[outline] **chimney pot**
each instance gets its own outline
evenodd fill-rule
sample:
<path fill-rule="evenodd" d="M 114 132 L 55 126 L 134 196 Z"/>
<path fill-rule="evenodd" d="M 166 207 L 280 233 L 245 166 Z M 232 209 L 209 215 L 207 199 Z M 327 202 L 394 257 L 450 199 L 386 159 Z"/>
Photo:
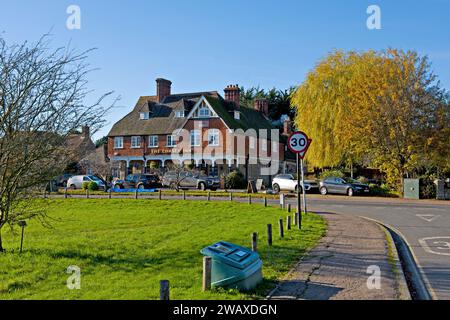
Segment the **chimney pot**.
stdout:
<path fill-rule="evenodd" d="M 238 85 L 231 85 L 233 84 L 229 85 L 224 89 L 225 95 L 225 100 L 233 103 L 237 111 L 238 110 L 240 109 L 240 89 Z"/>
<path fill-rule="evenodd" d="M 269 101 L 266 99 L 255 99 L 254 104 L 254 109 L 260 112 L 267 117 L 269 116 Z"/>

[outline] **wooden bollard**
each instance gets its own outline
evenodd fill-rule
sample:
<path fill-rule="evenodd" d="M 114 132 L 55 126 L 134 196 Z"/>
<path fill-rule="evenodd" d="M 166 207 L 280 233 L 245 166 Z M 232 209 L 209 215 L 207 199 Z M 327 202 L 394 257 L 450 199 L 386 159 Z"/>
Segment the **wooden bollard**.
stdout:
<path fill-rule="evenodd" d="M 90 197 L 90 193 L 88 187 L 86 190 L 86 198 L 88 199 Z"/>
<path fill-rule="evenodd" d="M 209 190 L 207 196 L 207 201 L 210 201 L 211 199 L 211 193 Z"/>
<path fill-rule="evenodd" d="M 257 233 L 255 232 L 253 233 L 252 234 L 252 250 L 253 252 L 257 252 Z"/>
<path fill-rule="evenodd" d="M 251 195 L 248 195 L 248 204 L 252 204 L 252 200 Z"/>
<path fill-rule="evenodd" d="M 302 224 L 302 220 L 301 213 L 298 209 L 296 213 L 297 217 L 297 225 L 299 230 L 301 230 Z"/>
<path fill-rule="evenodd" d="M 186 200 L 186 192 L 187 191 L 183 190 L 183 200 Z"/>
<path fill-rule="evenodd" d="M 112 197 L 112 189 L 114 188 L 110 187 L 109 192 L 109 199 L 113 198 Z"/>
<path fill-rule="evenodd" d="M 264 197 L 264 206 L 267 207 L 267 197 Z"/>
<path fill-rule="evenodd" d="M 282 239 L 284 236 L 283 223 L 283 219 L 280 218 L 279 221 L 279 234 Z"/>
<path fill-rule="evenodd" d="M 68 190 L 67 185 L 64 190 L 64 198 L 67 199 L 68 195 Z"/>
<path fill-rule="evenodd" d="M 291 204 L 287 204 L 287 212 L 290 213 L 291 211 Z"/>
<path fill-rule="evenodd" d="M 207 256 L 206 255 L 203 259 L 203 276 L 202 287 L 203 291 L 209 291 L 211 288 L 211 276 L 212 258 Z"/>
<path fill-rule="evenodd" d="M 170 300 L 170 295 L 169 280 L 160 280 L 160 300 Z"/>
<path fill-rule="evenodd" d="M 229 200 L 232 201 L 233 201 L 233 194 L 234 193 L 230 192 L 230 196 Z"/>
<path fill-rule="evenodd" d="M 162 198 L 162 190 L 159 190 L 159 200 L 163 199 Z"/>
<path fill-rule="evenodd" d="M 136 188 L 135 193 L 135 199 L 138 199 L 138 188 Z"/>
<path fill-rule="evenodd" d="M 288 214 L 286 224 L 286 228 L 287 230 L 291 230 L 291 216 L 289 215 Z"/>
<path fill-rule="evenodd" d="M 268 246 L 272 246 L 272 225 L 270 224 L 268 224 L 267 227 L 268 242 Z"/>

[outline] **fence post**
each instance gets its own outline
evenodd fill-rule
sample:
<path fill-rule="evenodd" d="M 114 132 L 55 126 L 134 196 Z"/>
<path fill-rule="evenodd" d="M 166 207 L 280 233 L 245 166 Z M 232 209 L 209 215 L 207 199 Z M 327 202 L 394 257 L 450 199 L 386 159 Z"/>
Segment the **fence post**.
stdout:
<path fill-rule="evenodd" d="M 109 196 L 108 194 L 110 200 L 112 197 L 112 189 L 114 188 L 110 187 L 109 192 Z"/>
<path fill-rule="evenodd" d="M 287 230 L 291 230 L 291 217 L 289 214 L 287 217 L 286 226 Z"/>
<path fill-rule="evenodd" d="M 268 242 L 268 246 L 272 246 L 272 225 L 270 224 L 267 225 Z"/>
<path fill-rule="evenodd" d="M 207 201 L 210 201 L 211 199 L 211 192 L 209 191 L 208 190 Z"/>
<path fill-rule="evenodd" d="M 90 195 L 88 187 L 86 190 L 86 198 L 89 199 Z"/>
<path fill-rule="evenodd" d="M 230 201 L 233 201 L 233 194 L 230 190 Z"/>
<path fill-rule="evenodd" d="M 183 200 L 186 200 L 186 192 L 187 191 L 183 190 Z"/>
<path fill-rule="evenodd" d="M 283 223 L 283 219 L 280 218 L 279 221 L 279 234 L 282 239 L 284 236 Z"/>
<path fill-rule="evenodd" d="M 253 233 L 252 234 L 252 251 L 257 252 L 257 233 L 255 232 Z"/>
<path fill-rule="evenodd" d="M 160 280 L 160 300 L 169 300 L 170 298 L 169 280 Z"/>
<path fill-rule="evenodd" d="M 280 208 L 283 209 L 284 209 L 285 203 L 285 195 L 281 193 L 280 194 L 279 198 L 280 202 Z"/>
<path fill-rule="evenodd" d="M 297 225 L 297 214 L 298 213 L 294 212 L 293 217 L 293 225 Z"/>
<path fill-rule="evenodd" d="M 288 204 L 287 207 L 287 212 L 290 213 L 291 211 L 291 204 Z"/>
<path fill-rule="evenodd" d="M 135 193 L 135 199 L 138 199 L 138 188 L 136 188 Z"/>
<path fill-rule="evenodd" d="M 252 200 L 251 195 L 248 195 L 248 204 L 251 204 L 252 202 Z"/>
<path fill-rule="evenodd" d="M 64 193 L 64 198 L 67 199 L 68 195 L 67 191 L 68 193 L 68 189 L 66 185 Z"/>
<path fill-rule="evenodd" d="M 298 210 L 302 210 L 298 208 L 296 213 L 297 219 L 297 225 L 299 230 L 301 230 L 301 225 L 302 223 L 301 218 L 302 220 L 301 216 L 301 212 Z"/>
<path fill-rule="evenodd" d="M 203 291 L 209 291 L 211 288 L 211 272 L 212 258 L 207 256 L 206 255 L 203 259 L 203 276 L 202 287 Z"/>
<path fill-rule="evenodd" d="M 163 199 L 162 198 L 162 190 L 159 190 L 159 200 Z"/>
<path fill-rule="evenodd" d="M 267 198 L 265 195 L 264 200 L 264 206 L 267 207 Z"/>

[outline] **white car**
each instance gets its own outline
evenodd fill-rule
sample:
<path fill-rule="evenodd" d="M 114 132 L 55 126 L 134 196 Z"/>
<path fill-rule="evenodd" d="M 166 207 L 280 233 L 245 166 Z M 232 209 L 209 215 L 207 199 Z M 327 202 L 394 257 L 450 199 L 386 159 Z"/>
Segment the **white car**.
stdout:
<path fill-rule="evenodd" d="M 272 182 L 272 188 L 275 193 L 279 193 L 281 191 L 297 191 L 297 181 L 292 174 L 281 174 L 276 176 L 275 176 Z M 311 189 L 311 185 L 305 181 L 304 185 L 305 187 L 305 191 L 309 191 Z M 302 189 L 300 185 L 300 192 L 302 192 Z"/>
<path fill-rule="evenodd" d="M 105 186 L 104 182 L 97 177 L 90 175 L 78 175 L 72 177 L 68 179 L 67 184 L 67 188 L 69 188 L 73 190 L 78 189 L 82 189 L 82 184 L 85 182 L 96 182 L 100 190 L 106 190 L 106 186 Z"/>

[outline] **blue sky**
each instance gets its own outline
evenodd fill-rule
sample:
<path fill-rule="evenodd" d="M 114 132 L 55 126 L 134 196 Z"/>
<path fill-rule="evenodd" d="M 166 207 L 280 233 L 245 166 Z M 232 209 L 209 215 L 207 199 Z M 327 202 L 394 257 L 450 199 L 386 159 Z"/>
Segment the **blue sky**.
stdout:
<path fill-rule="evenodd" d="M 0 32 L 10 42 L 34 41 L 51 29 L 55 46 L 66 45 L 70 40 L 73 47 L 82 50 L 95 47 L 99 49 L 90 55 L 89 62 L 99 69 L 90 75 L 90 88 L 94 90 L 96 95 L 112 90 L 123 98 L 108 116 L 109 125 L 95 136 L 106 135 L 112 124 L 131 110 L 139 95 L 151 95 L 155 93 L 155 78 L 163 77 L 173 81 L 172 92 L 187 92 L 209 90 L 221 91 L 227 84 L 284 88 L 301 83 L 317 61 L 333 49 L 384 49 L 388 47 L 416 50 L 429 56 L 433 64 L 433 68 L 446 88 L 450 90 L 450 44 L 448 40 L 450 28 L 450 0 L 409 1 L 405 0 L 347 0 L 343 1 L 321 0 L 310 1 L 296 0 L 277 1 L 253 0 L 132 0 L 128 1 L 80 0 L 27 0 L 0 0 Z M 367 7 L 373 3 L 381 7 L 382 30 L 370 30 L 366 28 Z M 81 30 L 70 30 L 66 29 L 67 7 L 73 3 L 81 8 Z"/>

